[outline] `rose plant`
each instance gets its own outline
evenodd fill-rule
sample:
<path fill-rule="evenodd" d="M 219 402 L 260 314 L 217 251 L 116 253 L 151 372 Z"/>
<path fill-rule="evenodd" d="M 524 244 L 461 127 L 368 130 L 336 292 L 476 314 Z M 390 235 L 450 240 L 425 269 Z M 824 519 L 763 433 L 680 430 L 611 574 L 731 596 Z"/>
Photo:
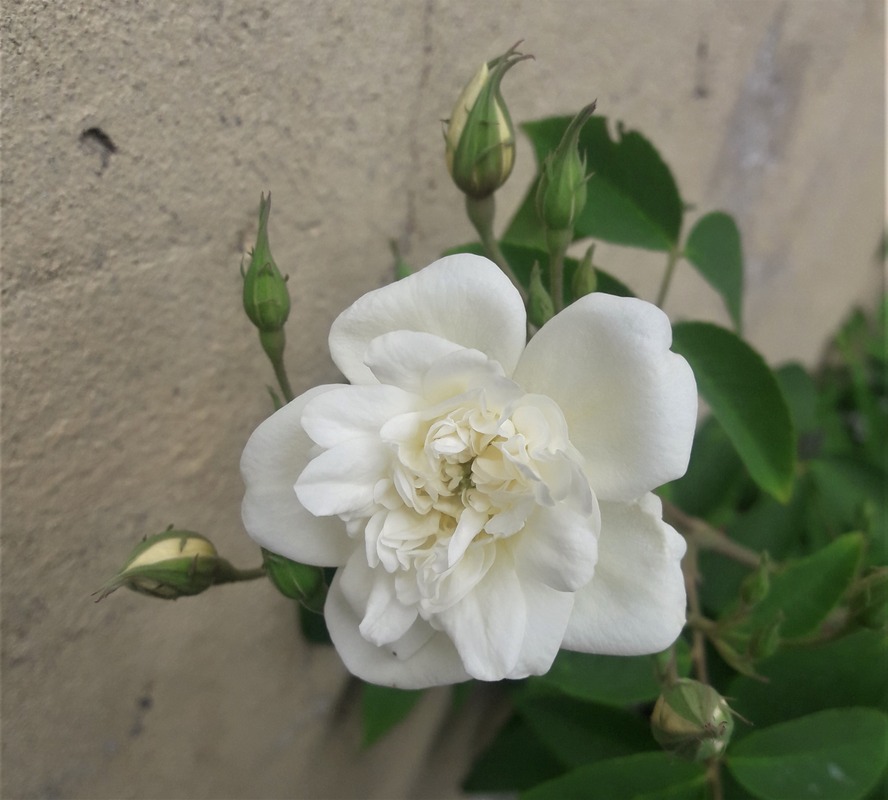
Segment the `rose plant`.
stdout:
<path fill-rule="evenodd" d="M 616 125 L 616 139 L 592 102 L 574 117 L 553 117 L 521 126 L 534 148 L 539 173 L 503 233 L 495 232 L 495 193 L 511 175 L 516 133 L 501 91 L 505 73 L 528 58 L 515 47 L 480 67 L 459 97 L 445 131 L 445 159 L 478 237 L 415 274 L 397 253 L 396 282 L 365 294 L 337 316 L 329 335 L 330 354 L 347 382 L 292 392 L 284 353 L 291 298 L 268 242 L 270 195 L 261 199 L 257 240 L 243 277 L 243 306 L 272 365 L 280 394 L 270 389 L 276 411 L 254 429 L 241 458 L 243 527 L 261 547 L 262 567 L 236 570 L 203 535 L 181 528 L 147 538 L 99 593 L 100 599 L 121 586 L 167 600 L 200 593 L 218 584 L 265 578 L 299 606 L 303 632 L 311 642 L 333 642 L 346 667 L 361 679 L 366 743 L 381 735 L 407 713 L 422 687 L 510 679 L 511 718 L 465 779 L 467 790 L 523 792 L 525 800 L 577 797 L 827 797 L 854 800 L 884 796 L 888 716 L 881 709 L 886 691 L 888 574 L 885 309 L 879 327 L 860 314 L 846 325 L 823 372 L 813 376 L 795 365 L 774 372 L 742 337 L 743 258 L 739 226 L 724 212 L 704 213 L 685 226 L 689 210 L 667 165 L 645 136 Z M 677 266 L 692 266 L 723 300 L 732 328 L 692 321 L 671 322 L 662 310 Z M 663 253 L 666 265 L 654 305 L 598 266 L 597 241 Z M 709 414 L 696 431 L 698 390 Z"/>

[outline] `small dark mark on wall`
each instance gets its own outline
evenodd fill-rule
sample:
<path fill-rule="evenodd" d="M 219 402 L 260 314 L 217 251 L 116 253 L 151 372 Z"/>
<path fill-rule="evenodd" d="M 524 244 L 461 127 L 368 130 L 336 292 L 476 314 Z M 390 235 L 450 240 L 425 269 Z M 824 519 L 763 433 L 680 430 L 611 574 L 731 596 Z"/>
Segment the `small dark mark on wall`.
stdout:
<path fill-rule="evenodd" d="M 707 79 L 709 50 L 708 46 L 708 42 L 705 37 L 701 37 L 698 43 L 696 51 L 696 73 L 693 94 L 696 98 L 703 99 L 709 96 L 710 92 Z"/>
<path fill-rule="evenodd" d="M 87 152 L 96 153 L 100 156 L 101 161 L 100 174 L 109 166 L 111 156 L 119 151 L 117 147 L 111 138 L 105 131 L 98 127 L 92 127 L 83 130 L 79 138 L 81 145 Z"/>
<path fill-rule="evenodd" d="M 152 692 L 153 688 L 150 682 L 145 688 L 137 700 L 137 711 L 135 720 L 129 732 L 131 737 L 137 737 L 143 732 L 145 717 L 153 706 L 153 701 Z"/>

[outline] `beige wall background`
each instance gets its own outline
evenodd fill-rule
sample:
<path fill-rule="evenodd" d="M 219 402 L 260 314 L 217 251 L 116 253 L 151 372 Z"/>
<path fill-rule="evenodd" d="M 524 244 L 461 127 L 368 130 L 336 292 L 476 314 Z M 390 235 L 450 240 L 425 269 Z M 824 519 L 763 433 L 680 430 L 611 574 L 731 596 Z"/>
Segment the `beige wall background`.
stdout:
<path fill-rule="evenodd" d="M 241 253 L 252 243 L 260 190 L 273 191 L 272 248 L 293 293 L 288 364 L 297 390 L 338 379 L 324 346 L 330 322 L 352 299 L 390 279 L 390 237 L 417 266 L 472 234 L 443 164 L 440 123 L 478 64 L 522 38 L 536 58 L 507 75 L 504 92 L 516 121 L 573 111 L 597 96 L 600 112 L 648 135 L 672 167 L 685 199 L 703 212 L 720 208 L 735 214 L 743 235 L 748 274 L 745 317 L 749 338 L 770 360 L 815 362 L 826 338 L 854 303 L 873 303 L 884 278 L 877 252 L 884 225 L 884 9 L 878 0 L 502 0 L 352 1 L 217 0 L 199 4 L 19 0 L 2 8 L 2 795 L 9 798 L 454 797 L 468 756 L 480 745 L 494 700 L 483 692 L 469 710 L 454 716 L 446 690 L 430 693 L 404 727 L 369 751 L 360 751 L 355 692 L 333 651 L 300 642 L 292 607 L 265 584 L 240 584 L 170 604 L 122 592 L 95 606 L 89 596 L 115 571 L 138 538 L 173 524 L 209 534 L 225 554 L 244 567 L 259 561 L 240 524 L 238 458 L 249 433 L 269 411 L 270 371 L 239 305 Z M 663 268 L 662 256 L 601 246 L 599 262 L 652 299 Z M 672 316 L 726 320 L 714 295 L 683 266 L 667 305 Z M 516 204 L 533 171 L 529 145 L 520 142 L 516 173 L 500 197 L 504 213 Z M 85 131 L 102 130 L 113 151 Z"/>

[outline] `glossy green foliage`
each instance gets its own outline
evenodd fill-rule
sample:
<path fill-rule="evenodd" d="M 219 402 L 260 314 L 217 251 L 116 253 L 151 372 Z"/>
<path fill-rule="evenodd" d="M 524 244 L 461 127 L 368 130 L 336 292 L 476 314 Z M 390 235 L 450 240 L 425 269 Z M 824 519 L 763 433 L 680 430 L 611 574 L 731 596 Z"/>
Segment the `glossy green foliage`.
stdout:
<path fill-rule="evenodd" d="M 740 456 L 753 479 L 766 491 L 781 501 L 789 500 L 794 476 L 796 440 L 790 413 L 775 376 L 758 353 L 733 333 L 709 323 L 687 322 L 674 325 L 673 349 L 687 359 L 694 371 L 700 394 L 707 402 Z"/>
<path fill-rule="evenodd" d="M 727 763 L 736 780 L 756 797 L 766 800 L 823 800 L 857 800 L 866 796 L 882 777 L 888 762 L 888 715 L 874 709 L 864 708 L 843 708 L 827 710 L 764 729 L 751 734 L 738 744 L 728 758 Z"/>

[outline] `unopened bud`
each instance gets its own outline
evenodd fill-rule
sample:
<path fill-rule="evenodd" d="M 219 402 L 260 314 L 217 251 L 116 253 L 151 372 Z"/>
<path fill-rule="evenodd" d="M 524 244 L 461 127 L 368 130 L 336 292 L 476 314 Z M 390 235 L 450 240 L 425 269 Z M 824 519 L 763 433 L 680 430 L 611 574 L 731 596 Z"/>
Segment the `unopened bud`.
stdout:
<path fill-rule="evenodd" d="M 580 155 L 578 139 L 582 127 L 595 110 L 595 101 L 579 113 L 569 125 L 556 149 L 547 156 L 543 164 L 536 195 L 536 204 L 538 215 L 549 231 L 573 231 L 576 221 L 586 204 L 587 196 L 587 180 L 585 159 Z"/>
<path fill-rule="evenodd" d="M 665 689 L 657 701 L 651 717 L 652 733 L 659 744 L 667 751 L 691 761 L 705 761 L 724 752 L 733 732 L 734 722 L 732 712 L 726 700 L 710 686 L 690 679 L 680 679 L 673 685 Z"/>
<path fill-rule="evenodd" d="M 297 600 L 312 611 L 322 612 L 327 590 L 323 570 L 318 567 L 299 563 L 262 548 L 263 562 L 268 577 L 281 594 L 291 599 Z"/>
<path fill-rule="evenodd" d="M 574 299 L 577 299 L 588 294 L 595 292 L 597 288 L 597 274 L 594 266 L 592 262 L 592 257 L 595 247 L 594 245 L 590 245 L 578 266 L 574 274 L 571 287 Z"/>
<path fill-rule="evenodd" d="M 750 637 L 747 649 L 750 658 L 756 661 L 768 658 L 776 652 L 781 641 L 780 633 L 784 619 L 783 612 L 777 614 L 766 624 L 753 631 Z"/>
<path fill-rule="evenodd" d="M 856 582 L 852 588 L 849 599 L 849 611 L 852 620 L 864 627 L 879 630 L 888 630 L 888 567 L 880 567 L 874 569 Z"/>
<path fill-rule="evenodd" d="M 500 87 L 503 76 L 516 63 L 530 57 L 516 52 L 516 45 L 503 55 L 483 65 L 462 92 L 454 108 L 445 133 L 446 157 L 448 169 L 456 185 L 467 195 L 476 199 L 487 197 L 503 185 L 511 173 L 514 164 L 515 148 L 514 130 L 508 110 L 502 97 Z"/>
<path fill-rule="evenodd" d="M 175 599 L 179 597 L 200 594 L 212 585 L 221 569 L 229 567 L 228 563 L 219 557 L 213 544 L 206 538 L 194 532 L 177 530 L 170 530 L 163 533 L 148 537 L 136 547 L 120 572 L 99 590 L 97 599 L 101 600 L 122 586 L 143 594 L 164 599 Z"/>
<path fill-rule="evenodd" d="M 529 287 L 528 316 L 530 323 L 537 327 L 541 327 L 553 317 L 555 312 L 552 297 L 542 282 L 540 265 L 535 262 L 531 272 Z"/>
<path fill-rule="evenodd" d="M 756 605 L 766 597 L 770 589 L 770 573 L 772 569 L 772 564 L 766 552 L 761 555 L 759 566 L 743 580 L 740 587 L 740 596 L 743 603 L 748 607 Z"/>
<path fill-rule="evenodd" d="M 274 333 L 282 329 L 288 317 L 290 309 L 290 298 L 285 279 L 276 266 L 270 250 L 267 228 L 271 202 L 270 193 L 267 197 L 263 194 L 260 199 L 259 226 L 256 244 L 250 255 L 249 269 L 243 274 L 243 304 L 246 314 L 261 333 Z"/>

